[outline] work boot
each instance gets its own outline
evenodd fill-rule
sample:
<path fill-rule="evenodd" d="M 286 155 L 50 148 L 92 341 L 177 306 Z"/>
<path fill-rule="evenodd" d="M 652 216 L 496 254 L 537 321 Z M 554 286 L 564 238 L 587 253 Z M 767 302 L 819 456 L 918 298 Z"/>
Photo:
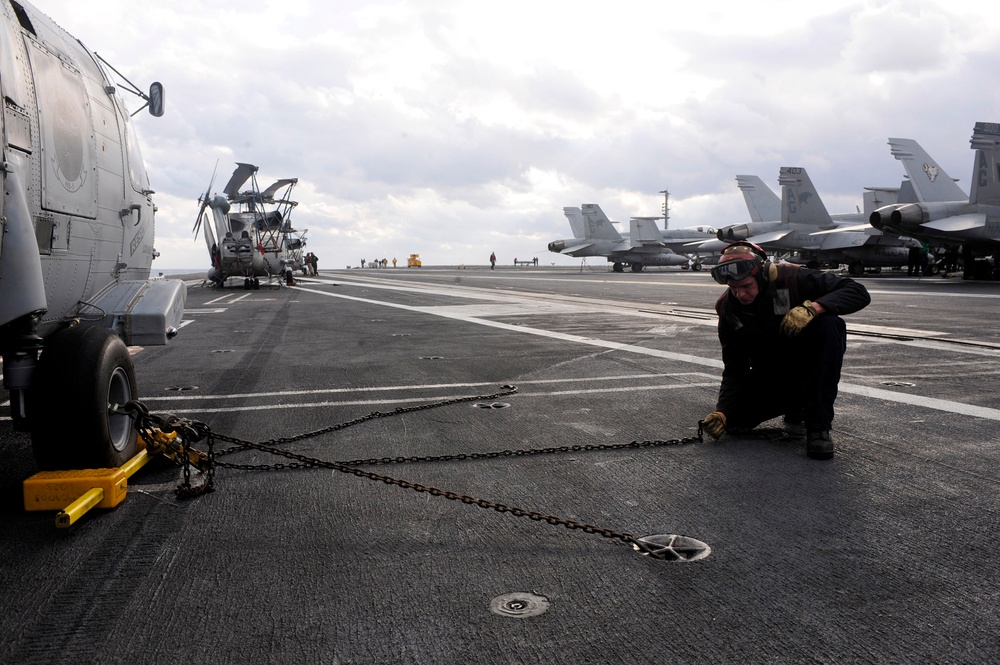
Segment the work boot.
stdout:
<path fill-rule="evenodd" d="M 806 433 L 806 429 L 803 418 L 794 414 L 788 414 L 783 417 L 783 430 L 790 436 L 797 438 L 803 437 Z"/>
<path fill-rule="evenodd" d="M 807 456 L 812 459 L 822 460 L 831 459 L 834 454 L 834 444 L 829 430 L 810 432 L 807 433 Z"/>

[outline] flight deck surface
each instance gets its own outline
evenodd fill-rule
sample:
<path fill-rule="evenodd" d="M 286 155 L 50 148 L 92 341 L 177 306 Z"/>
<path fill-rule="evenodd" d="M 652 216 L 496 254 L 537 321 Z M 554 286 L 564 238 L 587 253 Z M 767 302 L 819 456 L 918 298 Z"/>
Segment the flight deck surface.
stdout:
<path fill-rule="evenodd" d="M 804 440 L 787 436 L 775 420 L 748 434 L 682 445 L 604 448 L 608 444 L 687 439 L 714 406 L 722 367 L 712 305 L 722 289 L 708 274 L 668 270 L 636 274 L 545 267 L 449 268 L 324 271 L 291 287 L 215 290 L 190 281 L 184 328 L 168 346 L 133 349 L 141 400 L 154 412 L 200 420 L 220 434 L 256 442 L 309 433 L 369 415 L 465 398 L 471 399 L 369 419 L 336 431 L 279 444 L 282 450 L 327 462 L 445 456 L 443 460 L 355 466 L 403 482 L 403 486 L 325 468 L 287 468 L 295 461 L 218 442 L 222 463 L 269 466 L 264 470 L 216 467 L 213 492 L 182 501 L 173 494 L 182 472 L 167 464 L 149 465 L 130 479 L 127 499 L 115 509 L 94 511 L 67 530 L 56 530 L 50 515 L 22 510 L 21 482 L 35 471 L 28 438 L 0 420 L 0 549 L 0 662 L 232 663 L 995 662 L 1000 659 L 997 599 L 1000 577 L 999 328 L 1000 284 L 888 273 L 859 279 L 873 295 L 870 307 L 847 318 L 849 337 L 834 426 L 837 453 L 831 462 L 807 459 Z M 641 555 L 622 540 L 567 527 L 562 520 L 640 537 L 679 534 L 705 544 L 711 552 L 698 561 L 664 561 Z M 558 518 L 555 524 L 411 489 L 414 484 Z M 456 460 L 456 455 L 577 446 L 580 450 Z M 763 391 L 786 388 L 779 375 Z"/>

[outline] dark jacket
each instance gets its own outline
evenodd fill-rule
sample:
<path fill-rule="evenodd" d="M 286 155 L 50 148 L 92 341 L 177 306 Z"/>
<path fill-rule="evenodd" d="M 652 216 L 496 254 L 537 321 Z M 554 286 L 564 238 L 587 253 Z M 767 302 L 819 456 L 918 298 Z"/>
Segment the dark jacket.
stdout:
<path fill-rule="evenodd" d="M 724 367 L 717 408 L 724 413 L 730 411 L 729 406 L 746 390 L 753 390 L 754 373 L 764 371 L 780 372 L 786 362 L 791 341 L 779 332 L 780 323 L 786 313 L 806 300 L 820 303 L 826 311 L 822 316 L 851 314 L 860 310 L 870 304 L 870 296 L 865 287 L 851 279 L 828 272 L 809 269 L 790 264 L 778 264 L 776 281 L 762 285 L 760 293 L 754 302 L 747 306 L 742 305 L 728 289 L 718 300 L 715 307 L 719 316 L 718 329 Z"/>

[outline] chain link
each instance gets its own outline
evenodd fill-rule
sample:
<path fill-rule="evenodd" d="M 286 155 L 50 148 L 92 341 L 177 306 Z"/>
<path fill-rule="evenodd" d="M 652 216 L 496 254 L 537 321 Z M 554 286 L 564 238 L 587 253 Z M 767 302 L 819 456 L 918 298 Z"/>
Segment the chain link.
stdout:
<path fill-rule="evenodd" d="M 372 420 L 456 404 L 474 401 L 483 401 L 516 394 L 518 390 L 516 386 L 506 384 L 501 386 L 501 391 L 490 395 L 481 395 L 456 398 L 425 404 L 406 407 L 399 407 L 389 412 L 374 411 L 364 416 L 345 422 L 298 435 L 273 439 L 263 442 L 266 445 L 276 445 L 296 442 L 330 433 Z M 216 433 L 216 439 L 238 444 L 237 445 L 217 452 L 216 456 L 224 456 L 242 450 L 244 441 Z"/>
<path fill-rule="evenodd" d="M 702 441 L 700 435 L 681 439 L 632 441 L 627 443 L 607 444 L 581 444 L 535 449 L 522 449 L 506 450 L 478 453 L 460 453 L 435 456 L 384 457 L 341 461 L 345 466 L 366 466 L 396 464 L 479 460 L 509 457 L 523 457 L 559 453 L 600 451 L 681 445 Z M 230 462 L 216 461 L 217 466 L 239 470 L 255 470 L 264 471 L 312 468 L 316 465 L 310 463 L 244 464 Z M 215 435 L 228 441 L 239 441 L 222 435 Z M 244 447 L 241 441 L 240 449 Z"/>
<path fill-rule="evenodd" d="M 150 450 L 162 447 L 156 439 L 154 427 L 169 433 L 176 433 L 182 441 L 179 458 L 184 470 L 184 482 L 177 490 L 178 496 L 189 497 L 213 490 L 214 466 L 240 470 L 274 470 L 326 468 L 479 507 L 585 532 L 620 541 L 653 558 L 667 559 L 661 548 L 649 545 L 631 534 L 470 496 L 363 470 L 356 467 L 369 465 L 471 460 L 529 456 L 558 453 L 599 451 L 689 444 L 703 441 L 702 422 L 698 424 L 698 436 L 669 440 L 649 440 L 615 444 L 592 444 L 561 446 L 538 449 L 507 450 L 482 453 L 466 453 L 437 456 L 387 457 L 340 462 L 324 460 L 283 450 L 276 445 L 296 442 L 336 431 L 375 419 L 471 401 L 490 400 L 517 393 L 516 385 L 504 385 L 500 392 L 489 395 L 457 398 L 416 406 L 398 408 L 391 412 L 373 412 L 365 416 L 307 433 L 257 443 L 213 432 L 208 425 L 171 415 L 163 417 L 151 415 L 144 404 L 134 401 L 116 409 L 135 417 L 135 426 Z M 268 464 L 244 464 L 220 461 L 218 457 L 250 448 L 294 461 L 288 463 Z M 200 488 L 191 488 L 189 467 L 193 464 L 205 472 L 207 479 Z M 196 452 L 190 444 L 208 438 L 208 455 Z M 214 452 L 214 440 L 225 441 L 236 445 L 222 451 Z M 203 467 L 193 463 L 193 459 L 205 459 Z"/>

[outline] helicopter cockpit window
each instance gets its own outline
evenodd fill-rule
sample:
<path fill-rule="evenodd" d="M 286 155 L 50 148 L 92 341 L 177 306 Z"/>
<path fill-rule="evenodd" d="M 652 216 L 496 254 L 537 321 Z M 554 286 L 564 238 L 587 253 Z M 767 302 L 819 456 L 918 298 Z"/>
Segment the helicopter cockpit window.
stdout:
<path fill-rule="evenodd" d="M 127 122 L 127 130 L 126 134 L 128 169 L 133 189 L 138 192 L 150 191 L 148 176 L 142 156 L 139 147 L 139 143 L 135 133 L 133 122 Z"/>

